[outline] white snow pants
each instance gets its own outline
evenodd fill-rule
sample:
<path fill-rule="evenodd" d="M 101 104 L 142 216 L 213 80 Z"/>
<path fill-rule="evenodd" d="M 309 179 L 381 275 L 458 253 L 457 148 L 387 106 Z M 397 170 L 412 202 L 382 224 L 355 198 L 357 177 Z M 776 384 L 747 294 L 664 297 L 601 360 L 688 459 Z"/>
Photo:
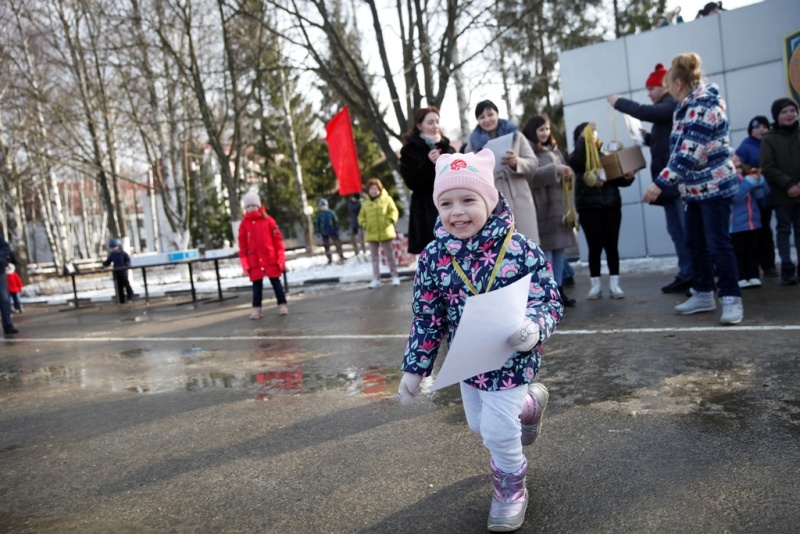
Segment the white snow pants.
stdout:
<path fill-rule="evenodd" d="M 520 469 L 524 461 L 523 448 L 521 442 L 521 423 L 519 417 L 522 411 L 524 400 L 528 392 L 527 386 L 523 385 L 510 389 L 498 391 L 483 391 L 461 382 L 460 386 L 465 415 L 470 429 L 482 437 L 484 446 L 488 449 L 497 468 L 506 473 L 513 473 Z"/>

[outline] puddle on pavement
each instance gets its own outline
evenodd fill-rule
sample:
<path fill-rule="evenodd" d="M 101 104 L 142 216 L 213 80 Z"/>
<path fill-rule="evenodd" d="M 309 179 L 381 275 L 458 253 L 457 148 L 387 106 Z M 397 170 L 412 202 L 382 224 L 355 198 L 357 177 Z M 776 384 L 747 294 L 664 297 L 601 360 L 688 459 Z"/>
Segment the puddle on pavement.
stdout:
<path fill-rule="evenodd" d="M 397 365 L 386 368 L 374 365 L 363 367 L 348 365 L 338 369 L 330 369 L 331 361 L 324 357 L 329 355 L 310 352 L 287 353 L 285 346 L 280 356 L 268 356 L 278 347 L 265 347 L 249 356 L 252 360 L 225 365 L 217 351 L 191 346 L 177 351 L 170 351 L 138 348 L 107 355 L 87 362 L 84 367 L 48 366 L 28 364 L 23 358 L 0 369 L 0 392 L 18 391 L 26 388 L 66 386 L 124 391 L 143 394 L 182 390 L 194 392 L 206 389 L 253 389 L 255 398 L 263 400 L 275 397 L 335 391 L 347 395 L 363 394 L 371 397 L 384 398 L 396 395 L 401 373 Z M 248 369 L 231 370 L 235 366 Z"/>
<path fill-rule="evenodd" d="M 183 390 L 193 392 L 211 389 L 231 389 L 252 390 L 254 398 L 263 400 L 291 395 L 336 392 L 346 395 L 361 394 L 377 398 L 395 397 L 402 373 L 396 363 L 361 366 L 352 355 L 301 350 L 290 342 L 279 341 L 266 343 L 231 362 L 226 361 L 230 354 L 193 345 L 176 350 L 137 348 L 94 358 L 78 358 L 84 366 L 40 366 L 21 358 L 0 367 L 0 393 L 36 387 L 71 387 L 126 391 L 143 394 Z M 589 403 L 596 409 L 633 415 L 656 414 L 712 414 L 733 417 L 747 409 L 743 391 L 754 387 L 756 371 L 753 365 L 720 370 L 697 371 L 668 377 L 655 386 L 621 392 L 609 400 Z M 429 394 L 433 380 L 429 378 L 421 385 L 428 401 L 439 406 L 450 406 L 461 403 L 459 387 L 449 387 Z M 800 406 L 787 403 L 781 408 L 793 422 L 800 420 Z"/>

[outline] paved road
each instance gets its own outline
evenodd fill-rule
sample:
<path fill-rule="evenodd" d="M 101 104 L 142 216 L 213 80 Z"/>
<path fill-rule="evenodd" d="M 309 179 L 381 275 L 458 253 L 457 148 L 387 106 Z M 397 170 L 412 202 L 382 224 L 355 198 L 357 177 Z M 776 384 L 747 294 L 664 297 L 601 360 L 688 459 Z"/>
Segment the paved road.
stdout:
<path fill-rule="evenodd" d="M 410 311 L 410 283 L 369 291 L 364 287 L 289 294 L 291 315 L 280 318 L 272 306 L 261 321 L 248 321 L 247 296 L 219 303 L 177 307 L 172 300 L 62 312 L 56 307 L 31 307 L 15 321 L 23 334 L 0 345 L 0 532 L 90 532 L 484 533 L 490 495 L 489 456 L 466 426 L 456 387 L 427 395 L 413 407 L 400 406 L 395 397 Z M 783 288 L 771 279 L 764 288 L 745 292 L 745 320 L 740 327 L 719 327 L 718 313 L 684 317 L 672 315 L 671 307 L 682 299 L 657 292 L 667 275 L 625 276 L 626 300 L 587 302 L 583 279 L 573 293 L 580 298 L 546 348 L 542 377 L 552 394 L 541 438 L 529 449 L 531 501 L 522 533 L 659 533 L 796 532 L 800 523 L 800 462 L 799 287 Z"/>

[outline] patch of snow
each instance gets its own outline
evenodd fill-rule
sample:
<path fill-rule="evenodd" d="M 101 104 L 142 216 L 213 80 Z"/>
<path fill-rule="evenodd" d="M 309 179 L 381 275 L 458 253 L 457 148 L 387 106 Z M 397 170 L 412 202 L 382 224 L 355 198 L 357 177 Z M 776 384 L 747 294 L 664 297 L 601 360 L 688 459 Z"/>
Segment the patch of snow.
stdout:
<path fill-rule="evenodd" d="M 307 257 L 302 249 L 287 255 L 287 278 L 290 288 L 310 282 L 328 280 L 332 283 L 368 283 L 372 277 L 372 266 L 368 256 L 355 257 L 346 251 L 347 259 L 341 264 L 337 263 L 335 254 L 333 263 L 329 264 L 323 253 Z M 188 275 L 188 269 L 184 264 L 162 268 L 147 268 L 147 284 L 149 297 L 163 297 L 168 293 L 192 290 Z M 72 283 L 70 277 L 53 277 L 39 283 L 24 287 L 21 301 L 25 303 L 43 303 L 63 305 L 73 298 Z M 107 274 L 87 275 L 76 275 L 76 284 L 79 298 L 99 302 L 112 300 L 116 297 L 110 270 Z M 677 258 L 669 257 L 628 259 L 620 262 L 621 274 L 677 272 Z M 219 265 L 220 286 L 224 292 L 234 288 L 248 288 L 251 282 L 242 272 L 238 258 L 220 260 Z M 195 293 L 205 295 L 218 293 L 217 279 L 212 262 L 200 262 L 193 265 Z M 130 273 L 131 286 L 141 299 L 145 293 L 140 268 L 133 268 Z M 571 264 L 577 276 L 588 276 L 588 262 L 576 261 Z M 401 274 L 412 275 L 416 267 L 412 265 L 398 267 Z M 389 273 L 388 266 L 381 264 L 381 273 Z M 608 272 L 604 261 L 602 267 L 604 275 Z"/>

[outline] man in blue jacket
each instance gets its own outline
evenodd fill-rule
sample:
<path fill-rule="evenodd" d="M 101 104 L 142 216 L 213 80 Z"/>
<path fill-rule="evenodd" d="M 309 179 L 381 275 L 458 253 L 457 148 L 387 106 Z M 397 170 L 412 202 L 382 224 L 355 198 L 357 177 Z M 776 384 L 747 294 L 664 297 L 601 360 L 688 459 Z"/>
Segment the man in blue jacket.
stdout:
<path fill-rule="evenodd" d="M 659 62 L 646 81 L 646 88 L 653 105 L 643 105 L 616 95 L 609 96 L 607 101 L 616 109 L 640 120 L 653 123 L 651 133 L 645 133 L 645 144 L 650 147 L 651 159 L 651 176 L 653 181 L 666 166 L 670 155 L 669 140 L 672 128 L 673 115 L 676 103 L 664 86 L 664 79 L 668 70 Z M 663 293 L 684 293 L 690 289 L 692 276 L 691 260 L 685 240 L 684 206 L 676 185 L 664 189 L 654 204 L 664 207 L 667 230 L 673 242 L 678 261 L 679 272 L 671 283 L 661 288 Z"/>

